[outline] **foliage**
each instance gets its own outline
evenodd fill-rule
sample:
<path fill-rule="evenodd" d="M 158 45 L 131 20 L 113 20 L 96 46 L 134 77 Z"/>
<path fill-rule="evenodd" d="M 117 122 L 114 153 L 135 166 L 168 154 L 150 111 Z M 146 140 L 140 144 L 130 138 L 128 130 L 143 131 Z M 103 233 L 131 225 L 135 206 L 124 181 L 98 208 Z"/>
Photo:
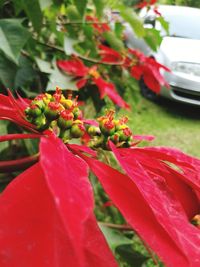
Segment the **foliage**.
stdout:
<path fill-rule="evenodd" d="M 160 5 L 161 4 L 176 5 L 188 6 L 193 7 L 200 8 L 200 4 L 199 1 L 193 0 L 159 0 Z"/>

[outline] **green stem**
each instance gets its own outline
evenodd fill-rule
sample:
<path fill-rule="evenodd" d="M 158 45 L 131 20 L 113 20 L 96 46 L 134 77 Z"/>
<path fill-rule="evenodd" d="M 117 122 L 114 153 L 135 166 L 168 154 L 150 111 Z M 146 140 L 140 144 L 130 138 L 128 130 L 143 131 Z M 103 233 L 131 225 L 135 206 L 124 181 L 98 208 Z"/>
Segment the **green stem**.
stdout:
<path fill-rule="evenodd" d="M 100 224 L 104 226 L 118 230 L 125 231 L 133 231 L 133 229 L 130 225 L 124 224 L 123 225 L 110 223 L 102 222 L 97 222 Z"/>

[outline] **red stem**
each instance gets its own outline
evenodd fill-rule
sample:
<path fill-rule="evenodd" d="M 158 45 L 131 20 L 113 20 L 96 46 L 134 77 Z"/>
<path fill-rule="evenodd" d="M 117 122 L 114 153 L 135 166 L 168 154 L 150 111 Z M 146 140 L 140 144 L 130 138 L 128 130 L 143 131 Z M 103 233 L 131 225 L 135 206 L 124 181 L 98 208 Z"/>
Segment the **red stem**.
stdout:
<path fill-rule="evenodd" d="M 35 154 L 35 155 L 30 156 L 15 160 L 4 161 L 0 161 L 0 173 L 8 173 L 12 172 L 19 171 L 23 170 L 31 166 L 38 161 L 39 157 L 39 154 Z"/>
<path fill-rule="evenodd" d="M 0 136 L 0 142 L 8 141 L 12 140 L 21 139 L 28 139 L 39 138 L 43 135 L 35 134 L 6 134 L 8 135 Z"/>

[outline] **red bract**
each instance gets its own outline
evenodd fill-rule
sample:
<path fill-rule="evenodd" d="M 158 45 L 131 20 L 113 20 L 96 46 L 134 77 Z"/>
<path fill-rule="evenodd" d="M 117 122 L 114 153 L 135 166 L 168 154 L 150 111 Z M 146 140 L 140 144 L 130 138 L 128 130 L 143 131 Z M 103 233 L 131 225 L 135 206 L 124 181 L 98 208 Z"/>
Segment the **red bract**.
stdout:
<path fill-rule="evenodd" d="M 113 64 L 120 63 L 122 60 L 123 59 L 120 53 L 109 47 L 104 45 L 99 45 L 99 53 L 101 57 L 102 62 L 113 63 Z"/>
<path fill-rule="evenodd" d="M 90 267 L 99 266 L 117 267 L 117 265 L 97 225 L 93 212 L 93 200 L 91 187 L 88 180 L 87 165 L 81 160 L 68 151 L 62 142 L 55 137 L 50 137 L 41 139 L 40 150 L 41 155 L 40 162 L 35 165 L 15 179 L 7 188 L 2 195 L 0 199 L 1 212 L 0 225 L 1 232 L 0 239 L 0 265 L 3 267 L 20 266 L 36 266 L 40 267 L 51 266 L 56 266 L 60 267 L 67 266 L 79 267 L 86 266 Z"/>
<path fill-rule="evenodd" d="M 118 64 L 127 69 L 127 67 L 130 71 L 131 76 L 138 80 L 143 79 L 145 83 L 150 89 L 156 93 L 160 93 L 160 87 L 163 86 L 169 87 L 169 85 L 168 84 L 160 73 L 160 69 L 164 69 L 166 71 L 170 71 L 168 68 L 163 65 L 159 63 L 154 59 L 149 57 L 147 57 L 142 53 L 136 50 L 131 49 L 127 49 L 129 53 L 134 56 L 133 60 L 131 57 L 127 56 L 124 58 L 116 51 L 111 48 L 108 47 L 100 44 L 99 49 L 100 47 L 99 54 L 101 55 L 102 61 L 103 62 Z"/>
<path fill-rule="evenodd" d="M 158 0 L 144 0 L 142 1 L 136 5 L 137 8 L 141 8 L 148 7 L 155 4 L 157 1 Z"/>
<path fill-rule="evenodd" d="M 62 70 L 78 78 L 79 78 L 77 85 L 78 88 L 82 88 L 86 83 L 89 80 L 96 84 L 99 90 L 100 96 L 102 98 L 106 96 L 106 95 L 116 104 L 120 107 L 128 109 L 131 107 L 120 97 L 113 83 L 108 82 L 106 81 L 102 78 L 97 70 L 97 66 L 93 66 L 89 68 L 85 66 L 81 60 L 77 58 L 73 58 L 72 60 L 58 60 L 57 63 L 58 67 Z"/>
<path fill-rule="evenodd" d="M 89 70 L 89 68 L 84 65 L 84 64 L 79 58 L 75 57 L 70 60 L 58 60 L 57 63 L 58 67 L 64 71 L 68 73 L 77 77 L 82 77 L 87 75 Z"/>
<path fill-rule="evenodd" d="M 163 249 L 162 246 L 155 248 L 153 243 L 148 241 L 149 245 L 153 248 L 168 266 L 200 266 L 200 231 L 189 222 L 195 214 L 199 214 L 199 199 L 195 192 L 197 189 L 199 194 L 200 187 L 196 185 L 199 180 L 199 175 L 200 161 L 191 157 L 185 155 L 177 150 L 175 155 L 173 150 L 167 148 L 161 149 L 154 148 L 134 149 L 117 149 L 111 144 L 112 150 L 122 167 L 141 193 L 144 199 L 148 204 L 156 219 L 164 231 L 165 240 L 165 245 L 169 245 L 168 249 Z M 179 167 L 182 171 L 177 171 L 167 165 L 166 161 Z M 152 240 L 155 240 L 157 233 L 156 227 L 151 234 Z M 139 233 L 145 238 L 143 233 Z"/>
<path fill-rule="evenodd" d="M 154 92 L 159 94 L 162 85 L 163 86 L 169 87 L 169 85 L 161 74 L 159 69 L 162 69 L 169 72 L 170 70 L 166 67 L 163 65 L 159 63 L 153 58 L 147 57 L 143 54 L 140 52 L 136 50 L 129 49 L 129 53 L 133 55 L 135 58 L 136 62 L 131 66 L 131 61 L 129 61 L 130 72 L 133 77 L 138 80 L 142 78 L 149 89 L 150 89 Z M 126 62 L 126 66 L 127 68 L 127 64 Z"/>
<path fill-rule="evenodd" d="M 24 109 L 28 106 L 28 103 L 26 101 L 21 98 L 15 99 L 14 98 L 11 93 L 12 92 L 8 91 L 9 95 L 7 96 L 0 94 L 0 119 L 2 119 L 9 120 L 22 126 L 32 131 L 36 131 L 35 127 L 25 119 Z"/>
<path fill-rule="evenodd" d="M 94 78 L 93 80 L 94 82 L 97 86 L 99 90 L 100 94 L 100 98 L 104 98 L 105 95 L 107 95 L 113 102 L 114 103 L 123 108 L 130 109 L 130 105 L 129 105 L 121 98 L 116 89 L 114 85 L 114 84 L 107 82 L 100 77 L 98 78 Z"/>
<path fill-rule="evenodd" d="M 88 15 L 87 17 L 86 15 L 86 20 L 94 23 L 92 25 L 93 27 L 97 32 L 98 33 L 102 34 L 103 33 L 107 31 L 110 31 L 110 28 L 108 24 L 107 23 L 103 23 L 98 20 L 98 18 L 94 17 Z"/>

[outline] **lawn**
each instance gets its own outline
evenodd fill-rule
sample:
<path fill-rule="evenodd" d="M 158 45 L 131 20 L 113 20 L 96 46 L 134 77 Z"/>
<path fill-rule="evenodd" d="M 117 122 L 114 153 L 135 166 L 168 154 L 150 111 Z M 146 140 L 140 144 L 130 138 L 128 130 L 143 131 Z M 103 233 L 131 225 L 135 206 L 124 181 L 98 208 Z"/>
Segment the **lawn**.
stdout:
<path fill-rule="evenodd" d="M 157 138 L 150 145 L 157 146 L 165 146 L 176 147 L 189 154 L 200 158 L 200 145 L 199 147 L 200 140 L 199 136 L 200 132 L 200 107 L 196 107 L 184 104 L 181 104 L 164 99 L 161 99 L 158 103 L 154 103 L 149 101 L 138 95 L 136 100 L 138 101 L 132 100 L 132 109 L 129 115 L 130 120 L 129 124 L 131 128 L 135 134 L 148 134 L 153 135 Z M 122 111 L 121 111 L 121 113 L 127 113 Z"/>

